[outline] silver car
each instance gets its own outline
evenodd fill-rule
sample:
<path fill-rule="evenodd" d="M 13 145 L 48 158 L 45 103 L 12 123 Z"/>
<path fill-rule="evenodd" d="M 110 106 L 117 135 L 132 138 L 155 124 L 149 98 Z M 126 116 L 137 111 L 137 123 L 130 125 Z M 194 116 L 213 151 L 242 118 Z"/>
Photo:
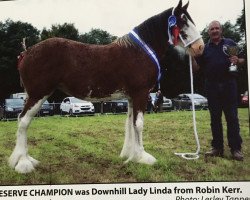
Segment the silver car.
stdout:
<path fill-rule="evenodd" d="M 163 104 L 162 109 L 165 110 L 169 111 L 170 110 L 173 108 L 172 104 L 172 100 L 165 97 L 163 97 Z"/>
<path fill-rule="evenodd" d="M 192 108 L 191 94 L 189 93 L 185 93 L 187 94 L 181 94 L 176 97 L 177 98 L 172 99 L 173 107 L 174 110 L 191 110 Z M 193 96 L 195 109 L 198 110 L 207 109 L 208 107 L 208 103 L 207 98 L 199 94 L 194 94 Z"/>

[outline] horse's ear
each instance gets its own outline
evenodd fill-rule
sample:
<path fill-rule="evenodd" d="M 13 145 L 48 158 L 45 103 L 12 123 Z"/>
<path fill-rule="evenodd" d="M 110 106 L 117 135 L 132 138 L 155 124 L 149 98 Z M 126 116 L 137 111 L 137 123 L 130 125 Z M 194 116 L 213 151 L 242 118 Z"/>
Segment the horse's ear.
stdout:
<path fill-rule="evenodd" d="M 176 8 L 177 9 L 181 9 L 182 7 L 182 0 L 180 0 Z"/>
<path fill-rule="evenodd" d="M 179 0 L 179 2 L 177 6 L 175 8 L 174 13 L 176 16 L 180 15 L 182 8 L 182 0 Z"/>
<path fill-rule="evenodd" d="M 183 7 L 182 9 L 184 10 L 188 10 L 187 9 L 189 5 L 189 0 Z"/>

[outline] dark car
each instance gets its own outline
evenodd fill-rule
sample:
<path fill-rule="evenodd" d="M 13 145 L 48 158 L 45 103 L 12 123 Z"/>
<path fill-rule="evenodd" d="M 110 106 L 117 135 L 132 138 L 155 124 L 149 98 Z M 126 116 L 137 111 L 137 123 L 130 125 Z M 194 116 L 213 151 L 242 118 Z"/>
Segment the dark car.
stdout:
<path fill-rule="evenodd" d="M 121 99 L 123 100 L 113 100 L 109 102 L 110 104 L 110 108 L 112 113 L 118 113 L 127 112 L 128 106 L 128 101 L 125 99 Z"/>
<path fill-rule="evenodd" d="M 6 118 L 4 119 L 11 118 L 17 118 L 18 116 L 22 111 L 24 107 L 24 100 L 19 98 L 15 98 L 11 99 L 5 99 L 4 104 L 2 106 L 2 118 Z"/>
<path fill-rule="evenodd" d="M 3 111 L 4 109 L 2 105 L 0 105 L 0 121 L 3 117 Z"/>
<path fill-rule="evenodd" d="M 174 110 L 192 110 L 192 107 L 191 94 L 187 93 L 188 94 L 181 94 L 176 97 L 177 98 L 172 99 L 172 102 Z M 208 105 L 207 98 L 199 94 L 195 94 L 193 95 L 194 101 L 194 105 L 196 110 L 207 109 L 208 107 Z"/>
<path fill-rule="evenodd" d="M 53 105 L 52 105 L 46 100 L 42 105 L 42 106 L 38 114 L 40 116 L 50 115 L 50 116 L 54 115 L 54 109 Z"/>
<path fill-rule="evenodd" d="M 247 90 L 242 96 L 241 99 L 241 105 L 244 107 L 248 107 L 249 105 L 249 94 Z"/>

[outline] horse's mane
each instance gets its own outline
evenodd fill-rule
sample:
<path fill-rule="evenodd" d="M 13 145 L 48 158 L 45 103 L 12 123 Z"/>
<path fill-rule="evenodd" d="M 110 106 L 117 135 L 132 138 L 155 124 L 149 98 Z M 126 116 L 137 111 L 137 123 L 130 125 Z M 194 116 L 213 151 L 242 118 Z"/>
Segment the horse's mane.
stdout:
<path fill-rule="evenodd" d="M 168 40 L 168 36 L 167 32 L 168 28 L 168 18 L 172 13 L 172 8 L 169 9 L 157 15 L 153 16 L 142 23 L 136 27 L 138 33 L 143 40 L 148 44 L 159 44 L 159 40 L 161 43 L 161 44 L 165 46 Z"/>
<path fill-rule="evenodd" d="M 113 42 L 117 44 L 120 46 L 131 47 L 131 46 L 136 47 L 138 47 L 131 39 L 128 34 L 127 34 L 123 36 L 119 38 L 118 38 Z"/>
<path fill-rule="evenodd" d="M 167 24 L 168 18 L 169 15 L 170 17 L 172 9 L 169 9 L 157 15 L 151 17 L 137 26 L 135 28 L 142 39 L 142 40 L 148 44 L 155 44 L 159 43 L 160 40 L 165 46 L 168 39 L 167 29 L 168 23 Z M 114 41 L 114 42 L 122 46 L 137 46 L 130 38 L 127 34 Z"/>

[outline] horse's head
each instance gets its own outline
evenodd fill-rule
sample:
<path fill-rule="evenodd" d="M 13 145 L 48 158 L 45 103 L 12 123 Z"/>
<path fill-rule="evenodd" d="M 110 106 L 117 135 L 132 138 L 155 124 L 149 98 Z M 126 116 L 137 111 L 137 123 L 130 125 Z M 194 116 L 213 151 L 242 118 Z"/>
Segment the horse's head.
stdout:
<path fill-rule="evenodd" d="M 168 20 L 169 32 L 170 41 L 175 45 L 179 45 L 183 47 L 188 48 L 188 52 L 193 56 L 200 56 L 202 53 L 204 49 L 204 43 L 201 36 L 199 32 L 196 28 L 194 23 L 187 10 L 189 3 L 189 1 L 186 5 L 182 6 L 182 0 L 180 0 L 178 5 L 176 6 L 178 7 L 173 8 L 172 13 Z"/>

